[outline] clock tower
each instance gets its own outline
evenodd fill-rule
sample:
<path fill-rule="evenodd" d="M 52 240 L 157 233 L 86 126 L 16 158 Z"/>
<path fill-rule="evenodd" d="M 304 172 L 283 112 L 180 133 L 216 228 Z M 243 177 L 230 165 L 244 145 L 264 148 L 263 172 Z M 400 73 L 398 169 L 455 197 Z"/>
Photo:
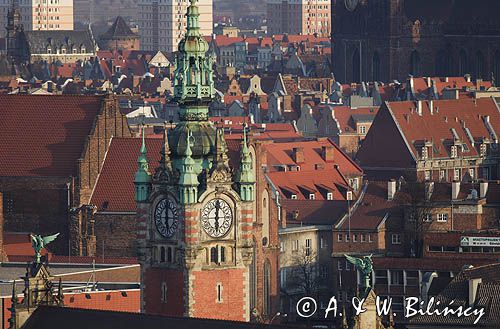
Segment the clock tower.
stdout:
<path fill-rule="evenodd" d="M 249 291 L 249 267 L 252 261 L 253 249 L 252 228 L 255 193 L 255 180 L 250 153 L 245 138 L 241 150 L 239 168 L 230 168 L 223 129 L 218 129 L 208 119 L 208 107 L 214 96 L 213 66 L 214 58 L 207 54 L 208 44 L 200 34 L 197 1 L 191 0 L 187 15 L 187 30 L 176 57 L 174 97 L 180 108 L 180 119 L 175 128 L 164 134 L 164 145 L 158 167 L 150 173 L 148 165 L 146 143 L 141 148 L 135 182 L 136 191 L 139 259 L 141 266 L 142 311 L 153 314 L 245 321 L 250 320 Z"/>

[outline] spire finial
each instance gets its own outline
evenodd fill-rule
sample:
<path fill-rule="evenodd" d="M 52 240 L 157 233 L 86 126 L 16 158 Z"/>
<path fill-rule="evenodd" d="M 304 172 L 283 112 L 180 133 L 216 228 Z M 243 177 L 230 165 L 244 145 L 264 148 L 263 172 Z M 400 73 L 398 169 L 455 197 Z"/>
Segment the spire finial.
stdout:
<path fill-rule="evenodd" d="M 142 143 L 140 151 L 141 154 L 145 155 L 147 152 L 147 151 L 145 143 L 145 127 L 143 124 L 141 129 L 142 131 Z"/>

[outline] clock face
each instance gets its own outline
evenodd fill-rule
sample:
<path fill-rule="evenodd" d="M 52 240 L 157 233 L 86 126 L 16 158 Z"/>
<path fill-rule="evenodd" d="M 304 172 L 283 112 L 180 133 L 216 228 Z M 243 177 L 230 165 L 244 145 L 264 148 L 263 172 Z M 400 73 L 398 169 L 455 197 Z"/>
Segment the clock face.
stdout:
<path fill-rule="evenodd" d="M 233 216 L 231 208 L 227 202 L 221 199 L 213 199 L 207 203 L 204 207 L 202 211 L 201 218 L 201 223 L 203 228 L 208 235 L 214 238 L 219 238 L 225 236 L 228 232 L 231 227 L 233 220 Z"/>
<path fill-rule="evenodd" d="M 175 233 L 178 227 L 178 214 L 177 207 L 174 201 L 167 199 L 163 199 L 158 202 L 155 209 L 154 217 L 155 224 L 158 231 L 163 237 L 168 238 L 172 237 Z"/>
<path fill-rule="evenodd" d="M 346 9 L 350 11 L 354 11 L 356 8 L 359 2 L 359 0 L 345 0 L 345 5 Z"/>

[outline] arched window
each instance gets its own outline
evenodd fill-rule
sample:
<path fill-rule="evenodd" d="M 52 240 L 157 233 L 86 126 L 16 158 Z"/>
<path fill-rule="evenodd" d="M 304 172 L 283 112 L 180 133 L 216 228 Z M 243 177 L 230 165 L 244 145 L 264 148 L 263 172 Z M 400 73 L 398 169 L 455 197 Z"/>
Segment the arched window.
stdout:
<path fill-rule="evenodd" d="M 352 56 L 352 82 L 361 82 L 361 71 L 360 54 L 358 49 L 356 48 L 353 53 Z"/>
<path fill-rule="evenodd" d="M 458 72 L 460 76 L 464 76 L 469 73 L 468 70 L 468 66 L 467 55 L 465 51 L 466 50 L 461 49 L 459 53 L 458 70 Z"/>
<path fill-rule="evenodd" d="M 164 303 L 168 302 L 167 301 L 167 293 L 168 289 L 167 284 L 166 282 L 162 282 L 161 287 L 161 301 Z"/>
<path fill-rule="evenodd" d="M 224 263 L 225 261 L 225 247 L 220 247 L 220 252 L 219 263 Z"/>
<path fill-rule="evenodd" d="M 498 50 L 497 52 L 496 50 L 494 57 L 494 61 L 493 72 L 495 80 L 495 85 L 498 86 L 500 85 L 500 50 Z"/>
<path fill-rule="evenodd" d="M 481 51 L 477 51 L 476 56 L 476 79 L 481 79 L 484 77 L 485 61 L 483 53 Z"/>
<path fill-rule="evenodd" d="M 270 282 L 271 284 L 271 273 L 270 264 L 268 260 L 267 259 L 264 265 L 264 275 L 263 290 L 264 306 L 264 310 L 263 310 L 265 315 L 269 315 L 271 312 L 271 297 L 270 299 L 271 290 L 270 292 L 271 287 Z"/>
<path fill-rule="evenodd" d="M 211 263 L 218 263 L 217 247 L 212 247 L 210 251 L 210 259 Z"/>
<path fill-rule="evenodd" d="M 412 52 L 410 58 L 410 74 L 414 76 L 415 77 L 417 77 L 421 75 L 421 62 L 419 53 L 416 50 Z"/>
<path fill-rule="evenodd" d="M 267 246 L 269 239 L 270 222 L 269 209 L 269 193 L 267 189 L 263 191 L 263 202 L 261 219 L 262 217 L 262 234 L 263 240 L 262 242 L 263 246 Z"/>
<path fill-rule="evenodd" d="M 173 260 L 172 253 L 172 249 L 173 248 L 169 247 L 167 249 L 167 261 L 168 263 L 172 263 L 172 258 Z"/>
<path fill-rule="evenodd" d="M 373 81 L 379 81 L 381 80 L 380 73 L 380 58 L 378 52 L 376 52 L 373 54 L 372 61 L 372 77 Z"/>
<path fill-rule="evenodd" d="M 435 63 L 435 75 L 438 77 L 446 77 L 450 75 L 448 63 L 449 63 L 450 54 L 448 54 L 446 50 L 442 49 L 443 50 L 439 50 L 436 54 Z"/>
<path fill-rule="evenodd" d="M 165 247 L 161 247 L 160 252 L 160 262 L 164 263 L 166 258 L 165 251 Z"/>

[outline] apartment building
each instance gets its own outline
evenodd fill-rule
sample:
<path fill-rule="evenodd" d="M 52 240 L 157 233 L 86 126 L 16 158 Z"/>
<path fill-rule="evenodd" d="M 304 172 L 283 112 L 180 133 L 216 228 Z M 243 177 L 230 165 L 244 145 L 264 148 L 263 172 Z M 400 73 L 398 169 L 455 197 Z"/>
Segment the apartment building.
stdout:
<path fill-rule="evenodd" d="M 267 0 L 267 11 L 268 31 L 272 34 L 279 34 L 283 33 L 296 34 L 317 34 L 326 37 L 330 35 L 331 31 L 331 24 L 330 5 L 331 1 L 327 0 Z"/>
<path fill-rule="evenodd" d="M 139 5 L 139 30 L 141 38 L 141 45 L 143 50 L 154 51 L 160 50 L 167 52 L 176 52 L 178 44 L 184 35 L 187 23 L 185 14 L 190 4 L 190 0 L 140 0 Z M 213 0 L 199 0 L 197 3 L 200 15 L 200 31 L 202 35 L 209 36 L 213 33 Z"/>
<path fill-rule="evenodd" d="M 25 30 L 73 30 L 74 26 L 73 7 L 73 0 L 0 0 L 0 26 L 4 27 L 8 25 L 7 16 L 9 9 L 13 6 L 13 2 L 19 8 L 21 16 L 21 22 Z M 4 28 L 0 28 L 0 37 L 5 35 L 6 30 Z"/>

